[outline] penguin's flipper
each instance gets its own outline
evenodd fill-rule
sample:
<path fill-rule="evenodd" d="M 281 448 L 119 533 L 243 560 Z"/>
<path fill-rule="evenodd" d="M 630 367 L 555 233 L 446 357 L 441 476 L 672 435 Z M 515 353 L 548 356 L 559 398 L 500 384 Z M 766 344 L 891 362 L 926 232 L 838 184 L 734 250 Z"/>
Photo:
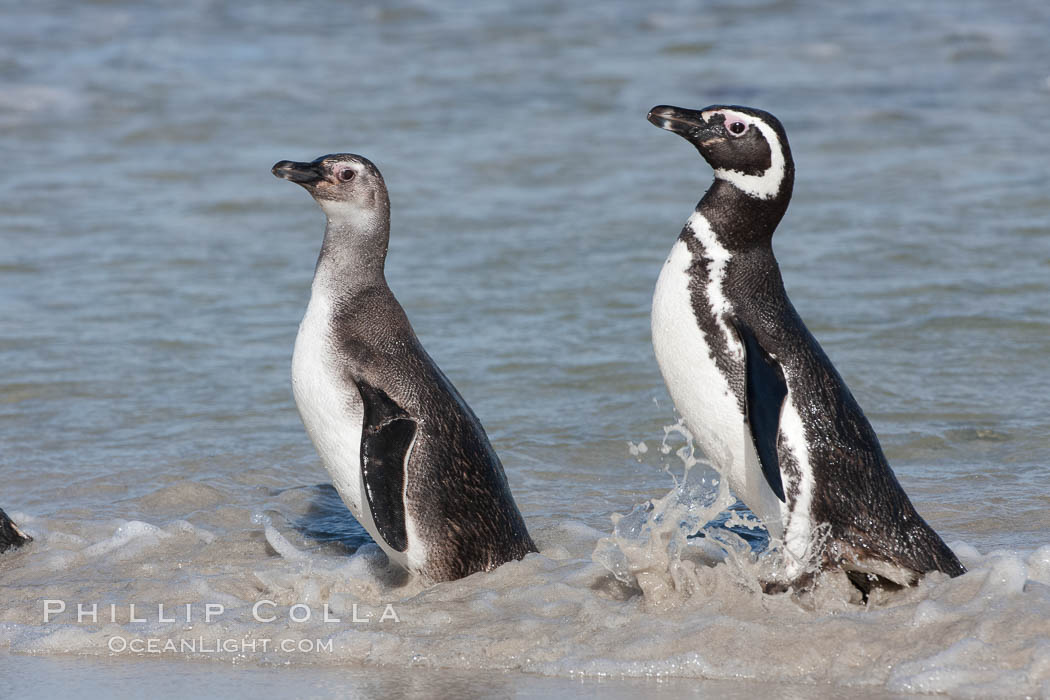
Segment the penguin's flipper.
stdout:
<path fill-rule="evenodd" d="M 731 322 L 745 348 L 746 362 L 746 396 L 745 417 L 750 429 L 765 478 L 775 495 L 784 503 L 785 499 L 777 449 L 777 440 L 781 410 L 787 393 L 786 381 L 779 362 L 761 347 L 751 329 L 737 318 L 732 318 Z"/>
<path fill-rule="evenodd" d="M 364 406 L 364 412 L 361 445 L 362 476 L 369 508 L 380 535 L 390 547 L 399 552 L 405 552 L 408 546 L 405 516 L 404 489 L 409 458 L 416 438 L 417 423 L 383 391 L 361 380 L 357 384 Z"/>

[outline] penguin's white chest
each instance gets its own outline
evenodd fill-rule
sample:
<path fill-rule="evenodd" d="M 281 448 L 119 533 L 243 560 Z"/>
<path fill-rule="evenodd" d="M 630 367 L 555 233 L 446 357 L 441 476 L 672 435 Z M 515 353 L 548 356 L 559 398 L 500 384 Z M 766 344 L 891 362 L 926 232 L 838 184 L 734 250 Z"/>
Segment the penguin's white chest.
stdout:
<path fill-rule="evenodd" d="M 404 553 L 393 549 L 380 534 L 366 494 L 361 458 L 361 442 L 364 418 L 364 404 L 356 385 L 343 374 L 343 368 L 332 342 L 331 317 L 332 303 L 323 286 L 315 283 L 308 307 L 297 334 L 292 361 L 292 382 L 295 401 L 306 430 L 332 480 L 334 486 L 355 518 L 371 535 L 393 561 L 407 568 L 418 569 L 426 562 L 426 549 L 421 542 L 413 518 L 406 505 L 406 529 L 410 546 Z"/>
<path fill-rule="evenodd" d="M 764 523 L 776 538 L 782 534 L 780 502 L 765 481 L 740 403 L 726 375 L 715 362 L 709 332 L 723 335 L 729 362 L 744 368 L 744 348 L 722 318 L 730 310 L 722 291 L 721 274 L 727 257 L 719 257 L 720 247 L 708 246 L 708 254 L 712 256 L 705 292 L 711 308 L 700 311 L 710 314 L 710 321 L 700 326 L 692 303 L 690 267 L 695 261 L 685 241 L 677 240 L 659 277 L 654 294 L 651 321 L 654 350 L 662 374 L 674 404 L 694 437 L 694 442 L 729 482 L 730 488 Z"/>
<path fill-rule="evenodd" d="M 698 322 L 692 304 L 689 269 L 694 260 L 685 242 L 680 240 L 675 243 L 659 277 L 654 294 L 651 320 L 653 344 L 658 363 L 675 405 L 686 421 L 697 444 L 718 468 L 731 467 L 742 459 L 747 428 L 737 398 L 725 376 L 714 360 L 708 335 Z M 726 342 L 734 362 L 743 363 L 742 349 L 734 337 L 726 336 Z M 716 322 L 719 333 L 722 327 Z"/>
<path fill-rule="evenodd" d="M 363 421 L 363 404 L 357 388 L 340 375 L 338 361 L 331 343 L 330 317 L 331 302 L 324 294 L 315 289 L 297 334 L 292 361 L 292 384 L 295 401 L 306 430 L 331 477 L 335 487 L 355 518 L 371 532 L 374 527 L 367 503 L 363 497 L 360 450 Z"/>

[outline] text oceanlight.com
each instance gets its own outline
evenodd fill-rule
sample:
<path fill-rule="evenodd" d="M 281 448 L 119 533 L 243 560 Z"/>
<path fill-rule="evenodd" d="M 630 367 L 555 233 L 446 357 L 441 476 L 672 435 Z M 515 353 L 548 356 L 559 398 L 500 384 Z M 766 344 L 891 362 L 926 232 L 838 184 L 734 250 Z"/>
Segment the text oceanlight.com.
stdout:
<path fill-rule="evenodd" d="M 129 638 L 113 635 L 106 644 L 112 653 L 154 654 L 177 653 L 205 654 L 212 653 L 239 654 L 276 652 L 293 653 L 333 653 L 334 649 L 333 639 L 283 639 L 259 638 L 253 639 L 231 638 L 222 639 L 188 638 Z"/>

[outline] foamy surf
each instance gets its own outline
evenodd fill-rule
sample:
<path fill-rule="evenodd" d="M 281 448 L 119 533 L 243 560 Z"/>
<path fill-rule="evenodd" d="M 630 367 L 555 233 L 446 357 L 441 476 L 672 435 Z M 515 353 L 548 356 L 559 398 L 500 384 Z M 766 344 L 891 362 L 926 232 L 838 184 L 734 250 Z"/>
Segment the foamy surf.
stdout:
<path fill-rule="evenodd" d="M 1049 695 L 1050 686 L 1050 544 L 1031 551 L 980 551 L 964 542 L 951 543 L 971 571 L 957 580 L 931 574 L 913 588 L 873 597 L 867 606 L 852 604 L 847 584 L 830 579 L 808 596 L 762 594 L 758 581 L 775 574 L 776 548 L 736 504 L 719 475 L 693 456 L 682 430 L 672 426 L 657 450 L 633 450 L 637 458 L 664 460 L 672 489 L 618 517 L 607 532 L 573 519 L 530 519 L 541 552 L 488 573 L 427 588 L 392 565 L 378 546 L 363 539 L 328 486 L 280 490 L 265 510 L 227 503 L 227 494 L 218 502 L 176 519 L 48 519 L 13 513 L 36 541 L 0 558 L 6 604 L 0 613 L 0 647 L 19 654 L 128 658 L 213 659 L 236 664 L 358 667 L 447 672 L 516 671 L 556 678 L 595 679 L 626 678 L 695 679 L 826 685 L 899 693 L 949 693 L 963 697 Z M 187 500 L 172 513 L 191 511 L 200 484 L 163 488 L 167 497 Z M 316 523 L 342 523 L 331 536 L 320 535 Z"/>

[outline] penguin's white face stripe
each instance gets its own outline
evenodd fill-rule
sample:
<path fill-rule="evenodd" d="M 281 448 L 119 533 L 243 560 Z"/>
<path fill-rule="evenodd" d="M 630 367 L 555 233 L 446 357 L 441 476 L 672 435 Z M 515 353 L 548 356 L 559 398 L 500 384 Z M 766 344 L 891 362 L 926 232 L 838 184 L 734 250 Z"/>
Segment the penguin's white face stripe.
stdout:
<path fill-rule="evenodd" d="M 723 115 L 727 125 L 737 121 L 742 122 L 750 128 L 757 128 L 769 144 L 771 156 L 771 165 L 762 175 L 749 175 L 736 170 L 718 169 L 714 171 L 715 177 L 727 181 L 749 195 L 761 199 L 770 199 L 778 193 L 785 174 L 786 163 L 783 151 L 783 147 L 775 130 L 758 118 L 731 110 L 715 110 L 701 114 L 705 121 L 715 114 Z M 746 129 L 736 136 L 748 133 Z"/>
<path fill-rule="evenodd" d="M 706 290 L 711 306 L 711 311 L 726 340 L 727 346 L 736 359 L 743 359 L 744 349 L 735 333 L 730 330 L 724 319 L 724 315 L 731 312 L 731 306 L 724 293 L 723 284 L 726 265 L 731 256 L 728 250 L 720 243 L 706 218 L 698 212 L 694 212 L 687 221 L 687 226 L 695 237 L 702 245 L 706 255 L 712 261 L 709 268 L 710 278 Z"/>

